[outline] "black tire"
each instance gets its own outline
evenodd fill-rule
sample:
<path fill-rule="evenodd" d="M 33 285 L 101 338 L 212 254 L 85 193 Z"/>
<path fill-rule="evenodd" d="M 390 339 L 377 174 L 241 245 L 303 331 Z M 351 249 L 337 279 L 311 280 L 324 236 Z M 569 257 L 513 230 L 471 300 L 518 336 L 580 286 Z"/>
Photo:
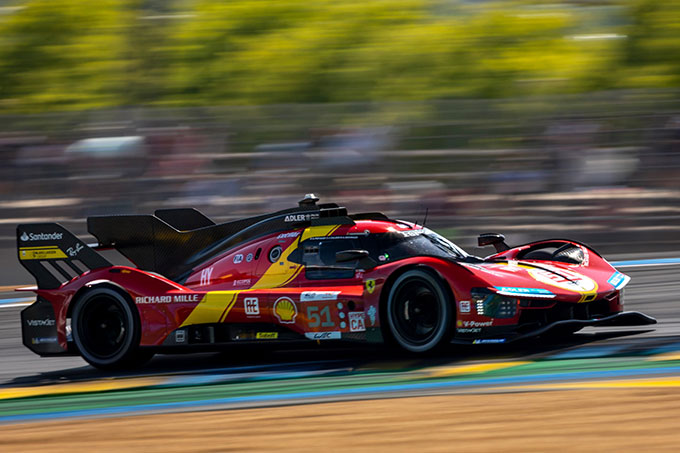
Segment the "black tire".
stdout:
<path fill-rule="evenodd" d="M 77 301 L 72 314 L 72 330 L 75 343 L 82 357 L 95 368 L 110 370 L 129 368 L 140 365 L 152 357 L 153 353 L 139 349 L 141 331 L 138 313 L 135 306 L 124 296 L 114 289 L 102 287 L 93 289 L 85 294 Z"/>
<path fill-rule="evenodd" d="M 430 273 L 419 269 L 415 269 L 406 272 L 397 278 L 390 288 L 386 308 L 387 322 L 391 336 L 402 349 L 414 353 L 423 353 L 435 349 L 448 339 L 453 311 L 448 292 L 441 281 Z"/>

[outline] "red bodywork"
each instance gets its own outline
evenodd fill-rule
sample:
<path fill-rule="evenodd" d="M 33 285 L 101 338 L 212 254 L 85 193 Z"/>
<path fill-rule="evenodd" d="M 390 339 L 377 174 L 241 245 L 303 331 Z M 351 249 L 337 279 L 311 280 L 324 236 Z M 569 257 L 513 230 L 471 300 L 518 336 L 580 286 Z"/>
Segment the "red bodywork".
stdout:
<path fill-rule="evenodd" d="M 385 333 L 381 328 L 381 316 L 390 283 L 405 270 L 415 268 L 427 269 L 440 277 L 450 291 L 450 300 L 455 306 L 451 338 L 455 342 L 477 343 L 506 341 L 545 327 L 549 321 L 539 322 L 535 312 L 549 320 L 547 313 L 557 313 L 557 306 L 568 308 L 598 303 L 599 313 L 585 311 L 587 319 L 571 314 L 565 320 L 579 319 L 589 322 L 621 313 L 623 306 L 621 290 L 629 280 L 595 252 L 576 242 L 557 240 L 533 243 L 501 252 L 484 259 L 450 259 L 440 256 L 408 256 L 393 260 L 380 254 L 373 268 L 355 267 L 349 275 L 310 279 L 302 248 L 311 241 L 331 241 L 335 238 L 360 238 L 364 245 L 376 235 L 391 234 L 413 237 L 426 231 L 421 226 L 400 221 L 368 219 L 346 224 L 303 226 L 256 237 L 215 256 L 192 269 L 181 284 L 154 273 L 132 267 L 114 266 L 90 270 L 54 289 L 34 289 L 39 296 L 50 303 L 53 309 L 59 351 L 52 349 L 51 354 L 69 350 L 68 322 L 72 303 L 85 288 L 103 284 L 116 286 L 126 292 L 137 308 L 141 322 L 141 346 L 166 347 L 230 343 L 240 341 L 314 340 L 341 339 L 364 341 L 381 341 Z M 585 259 L 579 264 L 545 260 L 518 259 L 526 250 L 557 243 L 580 247 Z M 474 291 L 502 296 L 511 308 L 502 316 L 489 316 L 482 299 Z M 30 335 L 23 342 L 36 342 Z"/>

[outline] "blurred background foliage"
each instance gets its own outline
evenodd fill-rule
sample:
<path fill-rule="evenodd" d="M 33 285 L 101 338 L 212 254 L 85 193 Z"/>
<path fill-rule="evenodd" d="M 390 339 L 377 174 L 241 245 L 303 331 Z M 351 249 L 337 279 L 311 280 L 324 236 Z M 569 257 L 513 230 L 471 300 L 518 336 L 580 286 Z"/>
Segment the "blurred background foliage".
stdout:
<path fill-rule="evenodd" d="M 250 0 L 97 0 L 31 0 L 3 2 L 0 8 L 0 108 L 5 113 L 59 111 L 134 106 L 184 106 L 385 101 L 521 97 L 633 88 L 651 89 L 680 86 L 680 0 L 523 1 L 401 0 L 282 0 L 272 1 Z"/>

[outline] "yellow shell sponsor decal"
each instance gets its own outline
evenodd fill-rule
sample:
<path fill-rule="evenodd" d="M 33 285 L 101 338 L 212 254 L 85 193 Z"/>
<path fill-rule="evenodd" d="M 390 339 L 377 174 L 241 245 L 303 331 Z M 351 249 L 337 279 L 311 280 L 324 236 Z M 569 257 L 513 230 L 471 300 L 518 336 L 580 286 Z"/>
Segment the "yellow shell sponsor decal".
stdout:
<path fill-rule="evenodd" d="M 31 247 L 21 247 L 19 250 L 19 254 L 20 260 L 38 260 L 61 259 L 66 259 L 67 257 L 65 253 L 55 245 L 53 246 Z"/>
<path fill-rule="evenodd" d="M 275 315 L 281 323 L 294 323 L 298 312 L 296 305 L 293 300 L 287 297 L 281 297 L 274 302 L 273 310 Z"/>
<path fill-rule="evenodd" d="M 369 279 L 365 281 L 365 288 L 368 293 L 371 294 L 374 292 L 376 284 L 374 279 Z"/>
<path fill-rule="evenodd" d="M 257 332 L 256 335 L 256 339 L 277 339 L 278 337 L 278 332 Z"/>

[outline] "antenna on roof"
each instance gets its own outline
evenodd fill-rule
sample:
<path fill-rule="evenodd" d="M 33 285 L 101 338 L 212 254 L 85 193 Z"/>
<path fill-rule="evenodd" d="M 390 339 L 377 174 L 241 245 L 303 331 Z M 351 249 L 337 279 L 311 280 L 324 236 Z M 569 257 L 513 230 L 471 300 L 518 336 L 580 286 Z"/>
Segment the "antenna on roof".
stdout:
<path fill-rule="evenodd" d="M 298 202 L 299 207 L 315 207 L 317 202 L 319 201 L 319 198 L 312 193 L 309 193 L 305 195 L 303 199 Z"/>
<path fill-rule="evenodd" d="M 425 227 L 427 219 L 429 208 L 426 207 L 426 211 L 424 216 L 424 220 L 423 221 L 422 226 Z"/>

